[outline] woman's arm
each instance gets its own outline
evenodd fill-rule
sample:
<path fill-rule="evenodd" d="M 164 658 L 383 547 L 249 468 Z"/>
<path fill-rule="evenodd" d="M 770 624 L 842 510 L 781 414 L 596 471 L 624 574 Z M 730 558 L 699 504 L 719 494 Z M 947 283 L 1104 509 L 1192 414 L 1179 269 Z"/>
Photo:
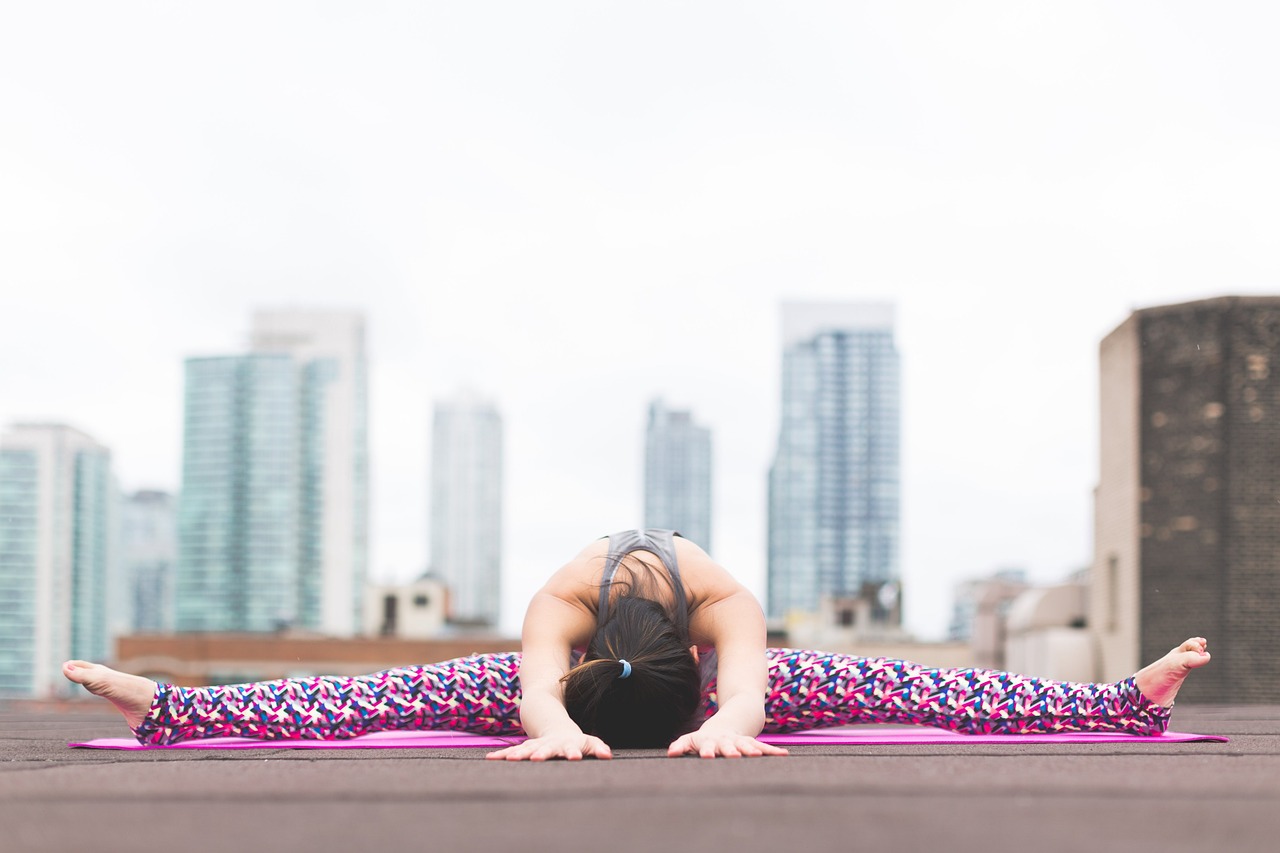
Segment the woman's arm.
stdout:
<path fill-rule="evenodd" d="M 668 748 L 671 756 L 695 753 L 703 757 L 732 756 L 787 755 L 785 749 L 761 743 L 756 738 L 765 724 L 764 704 L 768 686 L 768 665 L 766 655 L 766 624 L 762 608 L 753 595 L 727 572 L 698 549 L 687 562 L 682 555 L 682 576 L 700 603 L 693 617 L 690 629 L 697 641 L 715 646 L 717 657 L 717 712 L 696 731 L 678 739 Z"/>
<path fill-rule="evenodd" d="M 561 679 L 569 669 L 572 648 L 586 640 L 595 624 L 594 616 L 576 599 L 563 597 L 566 578 L 558 573 L 544 589 L 535 595 L 527 609 L 522 634 L 522 653 L 520 675 L 522 697 L 520 710 L 521 724 L 529 738 L 524 743 L 488 754 L 488 758 L 512 760 L 543 760 L 562 757 L 573 761 L 588 756 L 611 758 L 610 748 L 598 738 L 586 735 L 572 720 L 565 709 Z"/>

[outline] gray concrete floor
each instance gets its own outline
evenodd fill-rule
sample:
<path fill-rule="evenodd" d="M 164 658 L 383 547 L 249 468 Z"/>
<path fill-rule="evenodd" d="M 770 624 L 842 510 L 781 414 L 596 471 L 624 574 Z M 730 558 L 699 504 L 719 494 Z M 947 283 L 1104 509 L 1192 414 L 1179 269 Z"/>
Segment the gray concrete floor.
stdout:
<path fill-rule="evenodd" d="M 798 850 L 1269 851 L 1280 851 L 1280 706 L 1220 707 L 1177 707 L 1172 728 L 1230 736 L 1232 742 L 1171 745 L 798 747 L 785 759 L 728 760 L 668 759 L 654 751 L 620 751 L 612 762 L 505 763 L 483 761 L 484 750 L 108 751 L 67 749 L 66 741 L 129 734 L 116 717 L 94 713 L 0 712 L 0 851 L 385 850 L 389 849 L 562 851 Z"/>

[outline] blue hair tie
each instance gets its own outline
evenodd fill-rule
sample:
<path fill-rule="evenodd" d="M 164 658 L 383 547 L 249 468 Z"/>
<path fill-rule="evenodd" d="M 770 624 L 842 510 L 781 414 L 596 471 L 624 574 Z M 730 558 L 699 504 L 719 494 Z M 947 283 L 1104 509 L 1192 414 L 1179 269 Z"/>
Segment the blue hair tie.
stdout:
<path fill-rule="evenodd" d="M 632 665 L 626 660 L 620 658 L 618 662 L 622 665 L 622 672 L 619 679 L 626 679 L 632 674 Z"/>

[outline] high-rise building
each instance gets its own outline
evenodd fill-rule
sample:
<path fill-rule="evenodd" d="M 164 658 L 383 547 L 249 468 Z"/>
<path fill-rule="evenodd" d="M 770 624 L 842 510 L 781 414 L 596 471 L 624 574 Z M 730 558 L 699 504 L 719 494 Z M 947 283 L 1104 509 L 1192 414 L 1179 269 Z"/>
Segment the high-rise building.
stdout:
<path fill-rule="evenodd" d="M 144 490 L 122 497 L 120 509 L 119 550 L 122 580 L 126 586 L 128 627 L 131 632 L 160 632 L 172 630 L 173 622 L 175 567 L 177 551 L 176 518 L 176 501 L 173 495 L 162 491 Z"/>
<path fill-rule="evenodd" d="M 296 625 L 336 636 L 351 636 L 360 630 L 367 557 L 368 471 L 364 327 L 361 315 L 341 312 L 283 311 L 255 314 L 250 354 L 187 359 L 183 488 L 179 506 L 179 549 L 174 626 L 181 631 L 265 631 Z"/>
<path fill-rule="evenodd" d="M 268 631 L 303 622 L 298 604 L 301 579 L 297 554 L 300 507 L 297 369 L 289 355 L 250 355 L 190 358 L 186 362 L 183 481 L 178 520 L 179 551 L 175 595 L 175 629 L 179 631 Z"/>
<path fill-rule="evenodd" d="M 668 409 L 660 399 L 650 404 L 645 447 L 644 492 L 644 522 L 646 527 L 674 529 L 706 550 L 711 551 L 711 430 L 695 424 L 689 411 Z"/>
<path fill-rule="evenodd" d="M 438 402 L 434 409 L 432 445 L 431 506 L 431 569 L 445 581 L 449 591 L 449 619 L 456 622 L 496 625 L 499 617 L 502 534 L 502 419 L 495 406 L 465 392 L 448 401 Z"/>
<path fill-rule="evenodd" d="M 782 308 L 783 348 L 781 423 L 777 449 L 769 480 L 768 612 L 771 619 L 816 612 L 823 597 L 869 599 L 872 620 L 894 624 L 901 609 L 898 600 L 899 564 L 899 363 L 894 338 L 892 306 L 878 303 L 785 303 Z"/>
<path fill-rule="evenodd" d="M 1280 344 L 1280 297 L 1225 297 L 1136 311 L 1102 341 L 1100 352 L 1100 472 L 1095 501 L 1095 556 L 1090 578 L 1088 626 L 1102 655 L 1100 678 L 1121 679 L 1193 634 L 1210 638 L 1210 649 L 1229 650 L 1185 683 L 1178 700 L 1239 703 L 1280 701 L 1280 658 L 1275 653 L 1276 610 L 1280 597 L 1280 366 L 1272 364 Z"/>
<path fill-rule="evenodd" d="M 289 353 L 297 368 L 300 464 L 298 472 L 299 500 L 298 542 L 300 622 L 304 625 L 341 637 L 358 633 L 363 620 L 362 598 L 367 578 L 369 510 L 368 391 L 365 320 L 360 312 L 286 309 L 255 312 L 251 343 L 254 353 Z"/>
<path fill-rule="evenodd" d="M 85 434 L 65 425 L 26 424 L 13 426 L 0 439 L 0 597 L 0 696 L 47 696 L 66 693 L 68 683 L 60 676 L 60 663 L 68 658 L 107 659 L 110 654 L 109 597 L 113 584 L 113 531 L 116 494 L 109 451 Z"/>

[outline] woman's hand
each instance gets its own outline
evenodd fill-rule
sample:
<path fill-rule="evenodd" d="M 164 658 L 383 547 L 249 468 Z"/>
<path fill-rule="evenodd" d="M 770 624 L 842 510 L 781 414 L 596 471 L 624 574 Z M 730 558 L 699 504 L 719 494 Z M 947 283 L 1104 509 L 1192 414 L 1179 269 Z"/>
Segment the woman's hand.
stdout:
<path fill-rule="evenodd" d="M 725 757 L 729 758 L 748 757 L 756 757 L 770 755 L 784 756 L 789 753 L 786 749 L 761 742 L 750 736 L 727 732 L 711 732 L 701 730 L 684 735 L 668 747 L 668 757 L 677 757 L 688 754 L 694 754 L 704 758 Z"/>
<path fill-rule="evenodd" d="M 486 754 L 486 759 L 501 759 L 509 761 L 519 761 L 523 760 L 538 761 L 561 758 L 573 761 L 588 757 L 603 759 L 610 759 L 612 755 L 610 748 L 599 738 L 579 732 L 562 732 L 529 739 L 519 744 Z"/>

